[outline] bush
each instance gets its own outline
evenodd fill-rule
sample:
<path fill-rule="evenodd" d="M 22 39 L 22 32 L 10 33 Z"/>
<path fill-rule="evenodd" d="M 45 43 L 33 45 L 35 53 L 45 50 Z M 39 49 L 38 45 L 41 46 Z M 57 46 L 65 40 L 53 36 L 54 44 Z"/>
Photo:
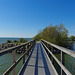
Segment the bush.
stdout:
<path fill-rule="evenodd" d="M 19 41 L 15 40 L 14 40 L 15 43 Z"/>
<path fill-rule="evenodd" d="M 11 40 L 7 40 L 7 43 L 12 43 L 12 41 Z"/>
<path fill-rule="evenodd" d="M 18 40 L 22 43 L 28 42 L 27 41 L 27 40 L 22 38 L 21 38 Z"/>
<path fill-rule="evenodd" d="M 72 36 L 71 35 L 70 40 L 74 41 L 75 40 L 75 36 Z"/>

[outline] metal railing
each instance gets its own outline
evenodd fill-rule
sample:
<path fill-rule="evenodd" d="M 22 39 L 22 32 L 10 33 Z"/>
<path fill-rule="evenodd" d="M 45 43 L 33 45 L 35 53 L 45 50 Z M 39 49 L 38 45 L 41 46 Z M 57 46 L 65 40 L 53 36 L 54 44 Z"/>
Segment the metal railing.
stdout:
<path fill-rule="evenodd" d="M 13 64 L 8 68 L 6 72 L 5 71 L 3 75 L 9 75 L 9 74 L 12 70 L 12 75 L 15 75 L 15 68 L 17 65 L 21 60 L 22 58 L 23 60 L 23 64 L 25 64 L 25 56 L 28 55 L 30 55 L 28 54 L 32 52 L 31 51 L 35 44 L 35 40 L 33 40 L 31 41 L 26 43 L 18 46 L 13 47 L 0 51 L 0 56 L 4 55 L 8 53 L 12 52 L 12 60 Z M 19 58 L 17 59 L 19 60 L 15 61 L 15 54 L 16 50 L 19 50 L 21 48 L 23 51 L 23 53 L 21 57 Z"/>
<path fill-rule="evenodd" d="M 61 69 L 61 75 L 72 75 L 68 69 L 64 66 L 64 57 L 65 59 L 64 54 L 67 54 L 73 57 L 74 59 L 75 57 L 75 52 L 71 50 L 64 48 L 49 42 L 42 39 L 41 42 L 41 43 L 45 49 L 47 54 L 51 56 L 52 64 L 54 64 L 54 60 L 57 62 Z M 53 54 L 58 50 L 55 50 L 55 48 L 59 50 L 59 52 L 61 55 L 61 61 L 57 60 L 59 59 Z"/>

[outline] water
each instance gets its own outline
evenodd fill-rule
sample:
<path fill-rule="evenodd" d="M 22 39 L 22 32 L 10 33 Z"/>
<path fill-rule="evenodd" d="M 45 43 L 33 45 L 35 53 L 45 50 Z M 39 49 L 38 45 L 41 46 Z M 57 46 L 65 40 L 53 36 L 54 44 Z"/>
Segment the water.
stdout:
<path fill-rule="evenodd" d="M 12 64 L 12 55 L 13 54 L 10 53 L 6 54 L 0 57 L 0 75 L 2 75 Z M 16 71 L 16 75 L 18 73 L 22 65 L 22 60 L 19 65 L 20 66 L 15 67 L 17 68 Z M 16 60 L 22 55 L 20 54 L 16 54 Z M 12 74 L 11 72 L 10 75 Z"/>
<path fill-rule="evenodd" d="M 18 42 L 20 38 L 0 38 L 0 44 L 7 42 L 7 40 L 11 40 L 12 41 L 17 40 Z M 32 38 L 23 38 L 26 39 L 28 41 L 32 40 Z"/>
<path fill-rule="evenodd" d="M 9 54 L 6 54 L 0 57 L 0 75 L 2 75 L 12 64 L 12 53 L 7 53 Z M 7 42 L 7 40 L 11 40 L 12 41 L 21 39 L 19 38 L 0 38 L 0 44 Z M 23 61 L 21 61 L 16 67 L 16 75 L 17 75 L 23 64 L 22 65 Z M 21 55 L 23 54 L 16 54 L 16 61 Z M 27 39 L 29 41 L 33 39 L 31 38 L 24 38 Z M 12 75 L 12 73 L 9 74 Z"/>

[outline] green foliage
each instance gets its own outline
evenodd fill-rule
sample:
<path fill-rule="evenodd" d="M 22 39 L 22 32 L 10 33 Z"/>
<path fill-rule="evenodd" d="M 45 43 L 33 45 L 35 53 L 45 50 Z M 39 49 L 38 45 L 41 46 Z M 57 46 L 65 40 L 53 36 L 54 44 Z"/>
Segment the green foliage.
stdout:
<path fill-rule="evenodd" d="M 15 40 L 13 42 L 17 43 L 19 41 Z"/>
<path fill-rule="evenodd" d="M 39 41 L 41 39 L 42 35 L 41 36 L 42 33 L 41 32 L 37 34 L 33 39 Z"/>
<path fill-rule="evenodd" d="M 7 43 L 12 43 L 12 41 L 11 40 L 7 40 Z"/>
<path fill-rule="evenodd" d="M 70 38 L 72 41 L 75 40 L 75 36 L 71 36 Z"/>
<path fill-rule="evenodd" d="M 41 40 L 39 39 L 44 39 L 45 40 L 53 43 L 58 45 L 65 46 L 65 48 L 68 43 L 67 41 L 68 37 L 68 30 L 62 25 L 64 24 L 60 24 L 60 25 L 53 26 L 51 25 L 47 27 L 40 33 L 35 36 L 34 39 Z"/>
<path fill-rule="evenodd" d="M 27 40 L 22 38 L 21 38 L 18 40 L 22 43 L 28 42 L 27 41 Z"/>

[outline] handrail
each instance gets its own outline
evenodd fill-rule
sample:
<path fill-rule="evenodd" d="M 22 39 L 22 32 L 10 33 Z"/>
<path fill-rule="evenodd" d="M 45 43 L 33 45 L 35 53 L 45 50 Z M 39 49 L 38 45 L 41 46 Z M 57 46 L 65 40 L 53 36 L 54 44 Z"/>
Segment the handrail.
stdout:
<path fill-rule="evenodd" d="M 49 60 L 49 62 L 51 65 L 55 73 L 55 75 L 59 75 L 58 74 L 56 70 L 51 61 L 45 49 L 44 50 L 44 46 L 41 44 L 42 47 L 46 55 L 48 60 Z"/>
<path fill-rule="evenodd" d="M 52 63 L 54 64 L 54 60 L 56 61 L 61 68 L 61 75 L 63 75 L 65 71 L 65 74 L 67 74 L 67 75 L 73 75 L 69 72 L 69 70 L 64 66 L 64 53 L 68 54 L 69 55 L 75 58 L 75 52 L 72 51 L 68 49 L 61 47 L 51 43 L 44 40 L 41 40 L 41 42 L 44 47 L 46 49 L 46 52 L 52 56 Z M 61 61 L 58 60 L 57 57 L 55 57 L 55 55 L 53 54 L 53 51 L 52 51 L 54 46 L 55 48 L 59 49 L 61 51 Z M 51 46 L 51 50 L 48 48 L 49 47 L 49 45 Z M 72 53 L 73 55 L 71 55 Z M 47 45 L 47 44 L 49 44 Z M 65 49 L 63 50 L 63 49 Z M 70 52 L 72 52 L 70 53 Z M 53 59 L 55 59 L 53 60 Z M 48 46 L 48 47 L 47 46 Z M 69 51 L 69 52 L 68 52 Z"/>
<path fill-rule="evenodd" d="M 43 44 L 48 51 L 56 61 L 60 66 L 67 75 L 71 75 L 71 74 L 64 66 L 63 64 L 62 66 L 62 64 L 54 55 L 46 46 L 44 43 Z"/>
<path fill-rule="evenodd" d="M 13 69 L 23 58 L 31 48 L 30 49 L 26 51 L 23 55 L 19 57 L 17 61 L 10 66 L 8 70 L 7 68 L 7 71 L 2 75 L 8 75 Z"/>
<path fill-rule="evenodd" d="M 0 51 L 0 56 L 1 56 L 8 53 L 9 52 L 10 52 L 17 49 L 18 48 L 22 46 L 24 46 L 36 40 L 32 40 L 32 41 L 26 43 L 13 47 L 5 49 Z"/>
<path fill-rule="evenodd" d="M 29 55 L 30 52 L 34 46 L 35 42 L 35 40 L 31 40 L 33 41 L 28 42 L 24 44 L 23 44 L 13 47 L 6 49 L 5 49 L 1 51 L 0 52 L 0 56 L 1 56 L 8 53 L 12 51 L 13 60 L 13 64 L 11 65 L 9 69 L 7 69 L 7 71 L 2 75 L 9 75 L 9 73 L 13 70 L 12 74 L 14 75 L 15 73 L 15 68 L 17 64 L 21 61 L 22 58 L 23 60 L 23 65 L 25 62 L 25 55 Z M 20 48 L 22 47 L 24 53 L 23 54 L 20 58 L 19 57 L 17 61 L 15 61 L 15 51 Z M 26 48 L 26 53 L 25 51 Z"/>
<path fill-rule="evenodd" d="M 47 41 L 43 40 L 40 40 L 44 42 L 45 42 L 50 45 L 58 49 L 71 56 L 75 58 L 75 51 L 73 51 L 69 49 L 56 45 Z"/>

